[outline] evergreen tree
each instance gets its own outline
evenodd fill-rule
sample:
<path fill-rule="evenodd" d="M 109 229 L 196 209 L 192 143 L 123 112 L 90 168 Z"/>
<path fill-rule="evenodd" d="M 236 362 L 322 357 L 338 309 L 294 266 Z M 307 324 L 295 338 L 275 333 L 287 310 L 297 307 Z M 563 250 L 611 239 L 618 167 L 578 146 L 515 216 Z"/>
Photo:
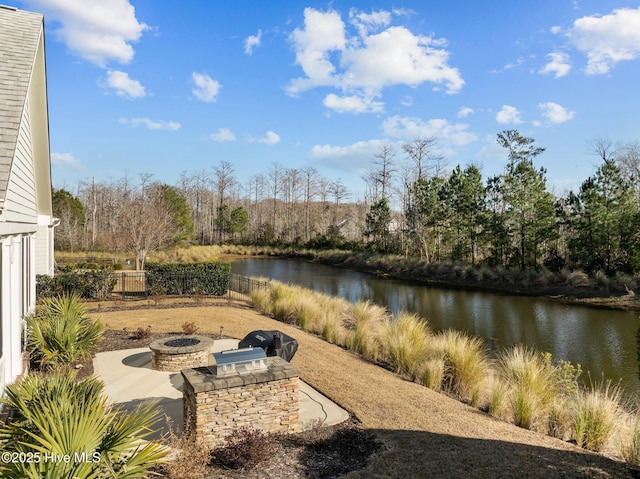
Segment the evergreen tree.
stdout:
<path fill-rule="evenodd" d="M 543 252 L 549 246 L 549 242 L 557 237 L 557 227 L 555 219 L 555 206 L 553 197 L 546 189 L 545 168 L 535 169 L 532 159 L 543 152 L 544 148 L 535 147 L 533 139 L 524 137 L 514 130 L 509 130 L 498 135 L 498 143 L 509 150 L 509 162 L 504 173 L 499 180 L 504 208 L 502 218 L 513 247 L 513 259 L 521 268 L 537 266 Z"/>
<path fill-rule="evenodd" d="M 391 220 L 391 212 L 386 198 L 382 197 L 380 200 L 371 205 L 369 213 L 366 214 L 364 236 L 371 239 L 373 247 L 380 251 L 388 251 L 389 245 L 389 237 L 390 235 L 389 228 Z"/>
<path fill-rule="evenodd" d="M 568 198 L 570 230 L 572 234 L 568 241 L 571 257 L 576 264 L 590 272 L 601 270 L 611 274 L 620 268 L 632 272 L 638 269 L 638 248 L 640 240 L 638 236 L 638 205 L 632 188 L 628 181 L 624 178 L 620 169 L 612 159 L 606 159 L 594 175 L 583 182 L 577 195 L 570 193 Z"/>

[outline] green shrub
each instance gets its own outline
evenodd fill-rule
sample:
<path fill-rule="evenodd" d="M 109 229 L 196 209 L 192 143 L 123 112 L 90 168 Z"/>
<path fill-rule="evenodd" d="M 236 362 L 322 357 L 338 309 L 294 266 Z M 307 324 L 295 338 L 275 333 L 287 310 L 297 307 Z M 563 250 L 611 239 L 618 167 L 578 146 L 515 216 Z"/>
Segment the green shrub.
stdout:
<path fill-rule="evenodd" d="M 35 314 L 25 318 L 28 326 L 28 342 L 31 361 L 43 368 L 62 366 L 71 362 L 83 360 L 91 356 L 105 328 L 99 321 L 90 319 L 85 305 L 77 295 L 63 295 L 56 298 L 44 298 L 42 304 L 38 306 Z"/>
<path fill-rule="evenodd" d="M 146 267 L 148 288 L 152 292 L 161 291 L 165 294 L 175 295 L 188 294 L 210 294 L 220 296 L 224 295 L 228 290 L 231 267 L 230 263 L 214 262 L 201 262 L 197 263 L 147 263 Z"/>
<path fill-rule="evenodd" d="M 71 295 L 77 295 L 83 298 L 94 299 L 105 299 L 110 296 L 117 281 L 111 271 L 103 268 L 83 271 L 79 270 L 74 270 L 67 272 L 59 272 L 55 276 L 41 275 L 36 275 L 36 292 L 39 297 L 52 297 L 64 294 Z"/>
<path fill-rule="evenodd" d="M 134 478 L 145 477 L 148 469 L 162 460 L 165 453 L 162 447 L 154 442 L 142 442 L 153 432 L 151 428 L 157 419 L 156 413 L 150 407 L 140 408 L 128 414 L 110 405 L 103 393 L 103 384 L 94 377 L 76 381 L 74 373 L 57 371 L 48 376 L 36 373 L 29 375 L 22 382 L 8 386 L 4 401 L 14 411 L 14 420 L 0 429 L 0 440 L 4 451 L 42 459 L 44 454 L 69 455 L 70 461 L 55 460 L 0 462 L 0 477 L 40 479 L 44 478 Z"/>

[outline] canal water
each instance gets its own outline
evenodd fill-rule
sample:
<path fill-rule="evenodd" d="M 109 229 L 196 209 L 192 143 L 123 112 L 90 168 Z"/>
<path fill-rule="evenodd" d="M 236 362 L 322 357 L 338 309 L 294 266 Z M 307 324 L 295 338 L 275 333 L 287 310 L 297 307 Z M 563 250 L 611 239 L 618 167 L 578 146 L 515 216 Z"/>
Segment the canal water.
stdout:
<path fill-rule="evenodd" d="M 404 310 L 416 313 L 427 320 L 432 330 L 454 329 L 484 338 L 488 346 L 494 349 L 519 343 L 552 353 L 553 357 L 581 364 L 583 369 L 583 380 L 589 381 L 587 371 L 594 382 L 603 378 L 619 381 L 626 391 L 634 395 L 640 393 L 638 350 L 639 313 L 592 308 L 567 304 L 547 299 L 432 287 L 404 281 L 381 278 L 364 273 L 332 267 L 295 259 L 240 259 L 232 261 L 232 272 L 246 276 L 268 277 L 285 283 L 296 284 L 331 295 L 340 296 L 354 302 L 359 299 L 369 299 L 395 312 Z"/>

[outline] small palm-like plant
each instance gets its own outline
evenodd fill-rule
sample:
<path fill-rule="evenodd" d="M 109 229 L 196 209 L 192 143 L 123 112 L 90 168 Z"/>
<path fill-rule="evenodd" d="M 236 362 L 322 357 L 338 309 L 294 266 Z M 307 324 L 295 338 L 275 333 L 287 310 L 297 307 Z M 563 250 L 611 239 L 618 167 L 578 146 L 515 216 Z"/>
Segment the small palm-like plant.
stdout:
<path fill-rule="evenodd" d="M 29 331 L 29 347 L 32 361 L 42 368 L 49 368 L 63 365 L 90 357 L 102 335 L 104 327 L 99 321 L 90 319 L 85 305 L 78 295 L 63 295 L 55 298 L 45 298 L 35 314 L 26 318 Z"/>
<path fill-rule="evenodd" d="M 21 383 L 8 386 L 4 402 L 14 410 L 14 420 L 0 430 L 0 443 L 5 451 L 40 459 L 32 462 L 12 462 L 0 463 L 0 477 L 41 478 L 131 478 L 144 477 L 149 468 L 163 460 L 166 451 L 158 443 L 144 441 L 153 432 L 151 428 L 157 419 L 156 411 L 149 407 L 142 407 L 128 414 L 110 405 L 102 394 L 103 384 L 93 377 L 76 382 L 74 372 L 58 370 L 47 376 L 37 373 L 27 376 Z"/>

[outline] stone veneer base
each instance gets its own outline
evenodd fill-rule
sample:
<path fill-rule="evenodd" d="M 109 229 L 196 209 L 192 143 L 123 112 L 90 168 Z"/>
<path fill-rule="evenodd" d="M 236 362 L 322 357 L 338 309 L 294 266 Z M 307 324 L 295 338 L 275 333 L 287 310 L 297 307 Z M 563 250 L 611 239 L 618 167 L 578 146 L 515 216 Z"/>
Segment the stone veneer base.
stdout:
<path fill-rule="evenodd" d="M 268 370 L 221 378 L 216 377 L 207 367 L 181 370 L 184 381 L 183 395 L 184 423 L 185 430 L 194 433 L 197 441 L 212 449 L 222 444 L 228 435 L 241 428 L 257 429 L 269 433 L 293 433 L 298 431 L 299 409 L 299 370 L 280 357 L 268 357 Z"/>
<path fill-rule="evenodd" d="M 168 372 L 176 372 L 186 368 L 192 368 L 206 366 L 209 361 L 209 355 L 214 342 L 211 338 L 205 336 L 193 335 L 187 336 L 178 336 L 158 339 L 152 342 L 149 346 L 152 352 L 152 368 L 156 370 Z M 197 339 L 199 343 L 189 346 L 168 346 L 165 344 L 169 341 L 182 339 Z"/>

